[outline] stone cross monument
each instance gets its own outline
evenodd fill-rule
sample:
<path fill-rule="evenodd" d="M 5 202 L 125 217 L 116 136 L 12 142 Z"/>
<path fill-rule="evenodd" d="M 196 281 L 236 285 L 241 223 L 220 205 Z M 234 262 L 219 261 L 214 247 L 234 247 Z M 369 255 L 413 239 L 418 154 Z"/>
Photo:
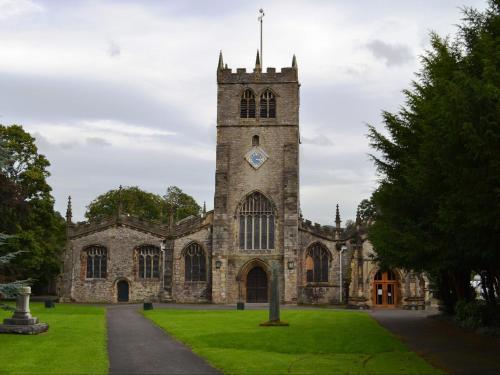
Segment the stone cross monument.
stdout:
<path fill-rule="evenodd" d="M 269 321 L 259 324 L 262 326 L 287 326 L 290 324 L 280 320 L 280 302 L 279 289 L 278 270 L 276 265 L 273 265 L 272 269 L 271 294 L 270 302 L 269 307 Z"/>

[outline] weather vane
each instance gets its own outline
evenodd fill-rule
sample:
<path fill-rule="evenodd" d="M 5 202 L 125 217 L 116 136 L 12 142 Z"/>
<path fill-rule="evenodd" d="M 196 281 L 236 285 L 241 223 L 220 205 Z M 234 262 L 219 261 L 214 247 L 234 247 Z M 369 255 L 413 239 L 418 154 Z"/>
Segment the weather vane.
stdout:
<path fill-rule="evenodd" d="M 265 16 L 264 11 L 262 8 L 259 10 L 260 16 L 258 17 L 258 21 L 260 21 L 260 61 L 262 68 L 263 66 L 263 41 L 262 43 L 263 37 L 262 33 L 263 23 L 263 17 Z"/>

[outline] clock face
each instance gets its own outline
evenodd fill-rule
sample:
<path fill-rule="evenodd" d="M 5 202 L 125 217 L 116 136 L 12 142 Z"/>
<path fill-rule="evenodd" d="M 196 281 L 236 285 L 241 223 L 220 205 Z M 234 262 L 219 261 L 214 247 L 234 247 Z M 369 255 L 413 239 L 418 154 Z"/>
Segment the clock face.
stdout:
<path fill-rule="evenodd" d="M 246 159 L 253 168 L 258 169 L 268 158 L 266 154 L 263 150 L 258 147 L 254 147 L 247 153 L 246 158 Z"/>

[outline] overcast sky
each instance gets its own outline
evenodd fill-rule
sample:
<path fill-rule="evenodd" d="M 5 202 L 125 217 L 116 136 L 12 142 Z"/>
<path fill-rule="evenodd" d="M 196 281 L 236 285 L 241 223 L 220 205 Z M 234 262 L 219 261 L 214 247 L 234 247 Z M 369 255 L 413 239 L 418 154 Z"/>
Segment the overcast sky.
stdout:
<path fill-rule="evenodd" d="M 339 203 L 343 221 L 354 218 L 357 203 L 371 194 L 376 185 L 376 174 L 369 157 L 366 123 L 381 126 L 381 110 L 396 111 L 403 103 L 402 89 L 407 88 L 419 66 L 419 57 L 429 46 L 429 31 L 435 31 L 442 35 L 453 34 L 461 18 L 460 7 L 464 5 L 484 9 L 485 1 L 464 0 L 388 1 L 204 1 L 72 1 L 0 0 L 0 124 L 20 124 L 36 137 L 39 149 L 51 162 L 49 182 L 53 188 L 57 210 L 64 214 L 68 195 L 72 195 L 75 220 L 82 220 L 86 205 L 98 195 L 118 186 L 138 186 L 148 191 L 163 194 L 169 185 L 177 185 L 209 208 L 213 207 L 216 123 L 216 67 L 220 49 L 229 68 L 245 67 L 252 70 L 259 41 L 258 8 L 264 7 L 264 65 L 279 68 L 291 65 L 293 53 L 297 56 L 301 85 L 301 205 L 304 217 L 325 224 L 333 224 L 335 205 Z"/>

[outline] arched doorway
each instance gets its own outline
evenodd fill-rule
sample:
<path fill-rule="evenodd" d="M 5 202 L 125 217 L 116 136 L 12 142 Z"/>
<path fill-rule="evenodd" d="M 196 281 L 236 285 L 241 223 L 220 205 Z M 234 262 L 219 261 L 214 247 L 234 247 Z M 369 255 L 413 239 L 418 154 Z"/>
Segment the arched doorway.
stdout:
<path fill-rule="evenodd" d="M 398 302 L 398 284 L 395 272 L 391 270 L 385 272 L 379 271 L 375 274 L 373 284 L 373 303 L 375 307 L 395 307 Z"/>
<path fill-rule="evenodd" d="M 256 266 L 249 271 L 247 275 L 246 282 L 246 302 L 251 303 L 263 303 L 268 302 L 268 284 L 267 275 L 264 269 L 260 266 Z"/>
<path fill-rule="evenodd" d="M 127 281 L 125 280 L 120 280 L 117 284 L 117 296 L 118 302 L 128 302 L 129 300 L 129 285 Z"/>

